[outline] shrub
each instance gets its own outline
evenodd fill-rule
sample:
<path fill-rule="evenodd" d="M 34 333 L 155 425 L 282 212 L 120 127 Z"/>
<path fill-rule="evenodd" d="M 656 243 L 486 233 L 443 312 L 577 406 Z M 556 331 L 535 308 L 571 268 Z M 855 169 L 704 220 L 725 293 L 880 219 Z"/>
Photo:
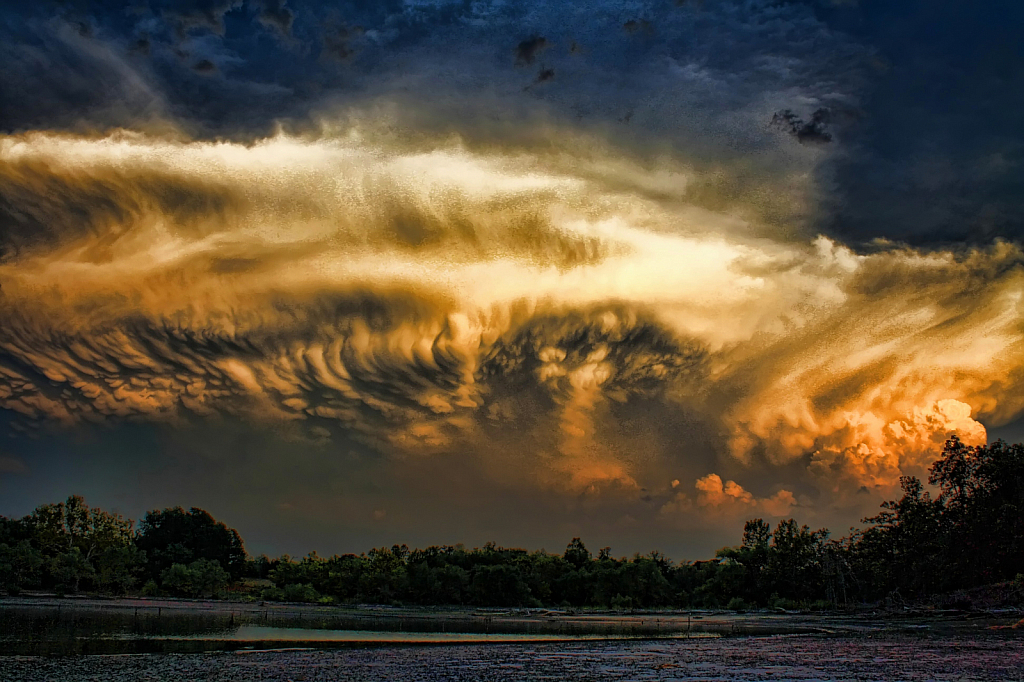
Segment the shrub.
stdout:
<path fill-rule="evenodd" d="M 283 590 L 284 596 L 284 601 L 297 602 L 314 603 L 320 600 L 320 594 L 313 588 L 311 584 L 308 583 L 304 584 L 287 584 Z"/>
<path fill-rule="evenodd" d="M 333 597 L 323 597 L 308 583 L 304 584 L 292 583 L 281 588 L 275 587 L 264 589 L 261 594 L 261 598 L 266 601 L 277 601 L 311 603 L 320 603 L 327 604 L 334 603 Z"/>
<path fill-rule="evenodd" d="M 261 593 L 261 599 L 265 601 L 284 601 L 285 597 L 283 589 L 274 587 L 264 589 Z"/>
<path fill-rule="evenodd" d="M 793 610 L 798 609 L 800 605 L 797 602 L 787 598 L 782 598 L 775 596 L 771 601 L 771 606 L 776 609 Z"/>
<path fill-rule="evenodd" d="M 744 611 L 748 608 L 748 604 L 740 597 L 733 597 L 728 603 L 726 607 L 727 609 L 739 612 Z"/>
<path fill-rule="evenodd" d="M 206 559 L 199 559 L 188 565 L 177 563 L 161 572 L 161 581 L 164 588 L 178 595 L 197 597 L 206 595 L 217 596 L 229 579 L 229 575 L 220 565 L 217 561 Z"/>

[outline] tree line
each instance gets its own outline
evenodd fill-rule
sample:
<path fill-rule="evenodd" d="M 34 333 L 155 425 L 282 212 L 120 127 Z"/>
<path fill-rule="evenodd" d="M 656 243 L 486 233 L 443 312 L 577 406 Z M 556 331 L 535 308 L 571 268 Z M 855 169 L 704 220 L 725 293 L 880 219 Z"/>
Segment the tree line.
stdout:
<path fill-rule="evenodd" d="M 986 446 L 968 446 L 950 437 L 929 476 L 934 495 L 914 476 L 901 479 L 902 497 L 882 503 L 880 514 L 863 520 L 864 527 L 838 539 L 788 518 L 772 527 L 760 518 L 747 521 L 739 545 L 720 549 L 712 560 L 674 563 L 658 551 L 615 559 L 607 546 L 594 555 L 579 538 L 573 538 L 562 554 L 500 547 L 492 543 L 471 550 L 459 545 L 410 549 L 404 545 L 376 548 L 361 555 L 248 557 L 239 534 L 198 508 L 150 510 L 137 525 L 118 515 L 88 506 L 80 496 L 40 507 L 23 519 L 0 518 L 0 588 L 13 595 L 25 589 L 178 596 L 219 596 L 229 589 L 241 598 L 304 602 L 538 607 L 679 608 L 836 607 L 884 601 L 913 601 L 1004 582 L 1016 599 L 1024 599 L 1024 447 L 998 441 Z"/>

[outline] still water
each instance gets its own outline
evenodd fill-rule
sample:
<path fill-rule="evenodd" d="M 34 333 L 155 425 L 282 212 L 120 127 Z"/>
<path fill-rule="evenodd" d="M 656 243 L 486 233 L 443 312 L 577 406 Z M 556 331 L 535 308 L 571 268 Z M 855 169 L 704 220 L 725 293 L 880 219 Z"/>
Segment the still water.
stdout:
<path fill-rule="evenodd" d="M 396 611 L 392 612 L 219 604 L 139 603 L 121 601 L 113 604 L 81 603 L 20 604 L 0 601 L 0 680 L 7 682 L 101 680 L 209 680 L 213 681 L 292 680 L 473 682 L 487 680 L 711 680 L 736 681 L 759 680 L 1024 680 L 1024 630 L 997 629 L 979 622 L 946 627 L 939 623 L 898 625 L 842 619 L 756 616 L 600 615 Z"/>

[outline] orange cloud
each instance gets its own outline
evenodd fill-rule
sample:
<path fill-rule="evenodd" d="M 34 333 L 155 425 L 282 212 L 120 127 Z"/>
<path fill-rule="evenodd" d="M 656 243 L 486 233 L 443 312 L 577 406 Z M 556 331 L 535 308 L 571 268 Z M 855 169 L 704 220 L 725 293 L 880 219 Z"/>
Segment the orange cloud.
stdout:
<path fill-rule="evenodd" d="M 23 222 L 13 226 L 0 269 L 0 406 L 27 421 L 73 424 L 133 419 L 170 421 L 221 414 L 279 424 L 322 443 L 338 428 L 397 458 L 469 451 L 493 464 L 495 474 L 573 493 L 610 489 L 637 496 L 655 481 L 709 471 L 694 454 L 685 475 L 673 472 L 692 440 L 666 430 L 664 422 L 699 423 L 703 455 L 786 464 L 809 457 L 808 480 L 828 491 L 890 486 L 901 474 L 922 472 L 950 432 L 973 444 L 985 440 L 983 423 L 1003 423 L 1024 414 L 1024 253 L 1009 243 L 959 253 L 883 247 L 865 255 L 829 239 L 772 238 L 768 228 L 688 203 L 685 192 L 668 192 L 665 178 L 695 179 L 687 166 L 644 168 L 595 143 L 573 155 L 539 149 L 471 149 L 440 139 L 430 151 L 378 135 L 367 128 L 304 138 L 280 135 L 248 145 L 170 140 L 123 132 L 98 139 L 39 133 L 0 137 L 0 183 Z M 704 476 L 691 503 L 704 510 L 753 510 L 778 517 L 796 504 L 788 491 L 758 500 L 735 482 Z"/>
<path fill-rule="evenodd" d="M 673 497 L 660 508 L 661 516 L 669 517 L 697 513 L 705 515 L 735 519 L 744 519 L 752 516 L 763 515 L 771 517 L 782 517 L 788 515 L 797 504 L 795 496 L 789 490 L 780 490 L 766 498 L 758 498 L 733 480 L 724 481 L 718 474 L 712 473 L 695 480 L 695 488 L 697 492 L 695 499 L 678 490 L 677 480 L 672 482 Z"/>

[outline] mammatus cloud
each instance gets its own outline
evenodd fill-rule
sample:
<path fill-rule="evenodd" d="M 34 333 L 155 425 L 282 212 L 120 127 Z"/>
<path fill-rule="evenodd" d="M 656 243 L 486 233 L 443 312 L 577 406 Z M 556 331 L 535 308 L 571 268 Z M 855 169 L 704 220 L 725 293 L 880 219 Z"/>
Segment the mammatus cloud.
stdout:
<path fill-rule="evenodd" d="M 902 473 L 919 472 L 950 432 L 977 443 L 986 437 L 979 419 L 998 425 L 1024 412 L 1024 254 L 1012 243 L 962 251 L 920 251 L 892 245 L 860 254 L 832 240 L 777 238 L 731 211 L 714 212 L 688 202 L 685 189 L 698 172 L 681 162 L 646 170 L 594 137 L 570 164 L 563 148 L 473 147 L 448 139 L 411 143 L 357 124 L 304 137 L 275 136 L 249 145 L 199 142 L 124 132 L 94 138 L 39 132 L 0 139 L 0 208 L 5 227 L 0 275 L 0 407 L 19 415 L 20 428 L 126 420 L 169 421 L 223 414 L 273 424 L 301 439 L 328 442 L 343 433 L 396 460 L 469 452 L 496 476 L 571 494 L 642 495 L 672 479 L 697 482 L 691 498 L 668 491 L 662 504 L 723 515 L 784 514 L 798 502 L 791 486 L 756 493 L 715 473 L 720 463 L 802 464 L 800 481 L 838 500 L 863 488 L 892 487 Z M 690 424 L 701 432 L 700 446 L 665 431 L 666 422 Z"/>

